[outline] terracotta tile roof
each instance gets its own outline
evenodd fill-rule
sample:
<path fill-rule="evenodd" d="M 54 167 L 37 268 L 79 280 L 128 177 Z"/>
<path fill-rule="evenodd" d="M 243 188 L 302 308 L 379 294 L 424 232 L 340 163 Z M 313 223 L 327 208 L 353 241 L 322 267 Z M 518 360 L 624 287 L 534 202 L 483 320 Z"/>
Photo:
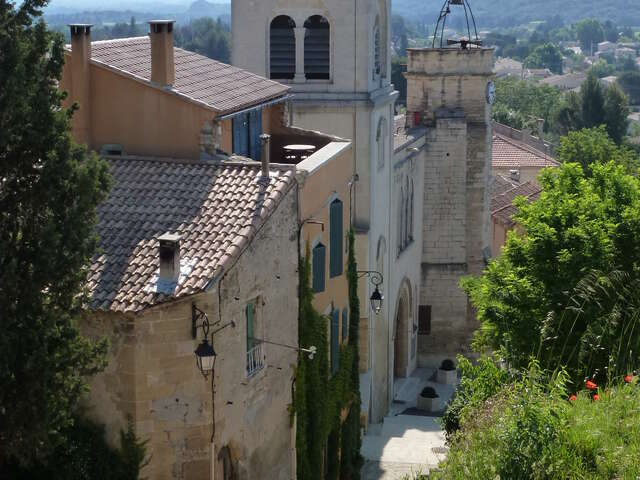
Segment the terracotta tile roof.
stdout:
<path fill-rule="evenodd" d="M 88 277 L 88 284 L 92 309 L 135 312 L 158 303 L 200 292 L 224 269 L 229 268 L 231 262 L 252 239 L 265 220 L 275 209 L 294 183 L 294 173 L 292 169 L 273 170 L 269 184 L 260 181 L 261 169 L 258 163 L 225 162 L 221 163 L 146 159 L 137 157 L 109 157 L 108 160 L 113 183 L 109 196 L 98 209 L 97 233 L 99 237 L 99 252 L 92 260 Z M 158 280 L 159 262 L 159 237 L 166 233 L 181 235 L 180 247 L 181 275 L 177 285 Z"/>
<path fill-rule="evenodd" d="M 170 91 L 213 109 L 218 112 L 225 113 L 243 109 L 287 94 L 289 87 L 233 66 L 228 65 L 180 48 L 174 48 L 175 81 Z M 120 73 L 150 83 L 151 75 L 151 52 L 149 36 L 132 38 L 92 42 L 92 61 L 116 70 Z"/>
<path fill-rule="evenodd" d="M 543 189 L 533 182 L 527 182 L 500 194 L 494 194 L 491 201 L 491 214 L 492 218 L 502 224 L 510 226 L 514 225 L 512 218 L 515 213 L 517 213 L 517 209 L 513 203 L 514 199 L 522 196 L 526 198 L 530 201 L 536 201 Z"/>
<path fill-rule="evenodd" d="M 520 185 L 520 183 L 512 179 L 502 175 L 498 175 L 493 176 L 491 187 L 492 196 L 494 197 L 502 194 Z"/>
<path fill-rule="evenodd" d="M 560 164 L 549 156 L 542 152 L 522 142 L 494 133 L 492 145 L 492 164 L 493 168 L 509 168 L 518 169 L 524 167 L 556 167 Z"/>

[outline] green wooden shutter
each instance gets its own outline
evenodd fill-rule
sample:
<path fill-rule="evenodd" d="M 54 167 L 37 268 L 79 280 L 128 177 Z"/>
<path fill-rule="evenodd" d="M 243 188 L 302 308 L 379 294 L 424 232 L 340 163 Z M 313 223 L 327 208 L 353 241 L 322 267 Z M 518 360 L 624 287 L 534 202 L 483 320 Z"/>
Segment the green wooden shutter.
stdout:
<path fill-rule="evenodd" d="M 342 338 L 343 342 L 346 341 L 348 334 L 348 311 L 346 307 L 345 307 L 342 312 Z"/>
<path fill-rule="evenodd" d="M 261 139 L 260 137 L 262 133 L 262 109 L 258 108 L 249 112 L 249 144 L 250 150 L 249 154 L 250 158 L 257 161 L 261 161 L 262 147 Z"/>
<path fill-rule="evenodd" d="M 336 373 L 339 367 L 339 358 L 340 354 L 339 345 L 339 317 L 340 313 L 337 309 L 333 311 L 332 310 L 331 319 L 331 371 L 332 375 Z"/>
<path fill-rule="evenodd" d="M 253 303 L 249 303 L 246 308 L 247 333 L 247 353 L 253 348 L 254 344 L 254 312 Z"/>
<path fill-rule="evenodd" d="M 312 283 L 313 291 L 317 293 L 325 291 L 325 270 L 326 248 L 323 244 L 319 243 L 312 251 Z"/>
<path fill-rule="evenodd" d="M 334 200 L 330 206 L 330 277 L 334 277 L 342 275 L 343 269 L 343 203 L 339 200 Z"/>

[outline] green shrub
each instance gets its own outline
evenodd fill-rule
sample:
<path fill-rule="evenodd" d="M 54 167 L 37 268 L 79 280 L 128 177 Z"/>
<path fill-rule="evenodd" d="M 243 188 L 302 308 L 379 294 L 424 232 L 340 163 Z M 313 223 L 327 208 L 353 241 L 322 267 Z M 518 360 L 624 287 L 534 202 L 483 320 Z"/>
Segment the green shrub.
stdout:
<path fill-rule="evenodd" d="M 105 438 L 104 426 L 94 422 L 84 417 L 76 417 L 73 426 L 68 428 L 64 433 L 66 441 L 56 448 L 52 454 L 27 470 L 16 464 L 9 466 L 9 478 L 17 480 L 91 480 L 95 479 L 110 480 L 138 480 L 141 469 L 146 465 L 146 441 L 141 441 L 136 437 L 132 422 L 129 421 L 127 430 L 120 433 L 120 449 L 115 449 L 108 445 Z"/>
<path fill-rule="evenodd" d="M 640 388 L 636 385 L 613 386 L 609 392 L 600 392 L 600 401 L 593 401 L 586 392 L 579 393 L 576 401 L 568 402 L 566 389 L 567 375 L 561 371 L 551 382 L 546 382 L 535 364 L 528 373 L 520 380 L 503 387 L 497 394 L 475 408 L 461 422 L 461 429 L 451 438 L 449 457 L 440 465 L 440 471 L 432 473 L 429 478 L 437 480 L 450 479 L 576 479 L 637 478 L 640 474 Z"/>
<path fill-rule="evenodd" d="M 501 368 L 496 357 L 485 356 L 480 358 L 475 365 L 464 357 L 458 355 L 458 367 L 461 372 L 461 381 L 454 397 L 450 403 L 441 421 L 444 429 L 449 437 L 459 428 L 461 418 L 469 412 L 483 404 L 488 398 L 494 395 L 506 384 L 511 380 L 511 375 L 505 370 Z"/>

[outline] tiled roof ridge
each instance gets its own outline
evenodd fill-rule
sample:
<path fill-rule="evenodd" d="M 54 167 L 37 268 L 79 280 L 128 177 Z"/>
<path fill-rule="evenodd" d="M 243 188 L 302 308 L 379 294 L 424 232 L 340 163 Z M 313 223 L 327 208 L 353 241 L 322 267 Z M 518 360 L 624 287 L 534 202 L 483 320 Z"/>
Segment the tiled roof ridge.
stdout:
<path fill-rule="evenodd" d="M 98 40 L 90 42 L 93 45 L 100 45 L 112 43 L 120 43 L 128 41 L 141 40 L 149 40 L 150 38 L 148 35 L 144 35 L 132 37 L 128 37 L 112 39 Z"/>
<path fill-rule="evenodd" d="M 518 197 L 523 197 L 526 199 L 528 199 L 535 195 L 539 194 L 542 190 L 542 188 L 536 185 L 534 182 L 528 181 L 507 191 L 499 196 L 506 196 L 510 194 L 513 194 L 515 190 L 526 190 L 522 187 L 535 187 L 533 191 L 529 193 L 520 195 L 516 194 L 514 195 L 512 200 L 508 203 L 495 210 L 491 211 L 491 216 L 513 206 L 513 200 Z"/>
<path fill-rule="evenodd" d="M 530 145 L 518 140 L 509 137 L 497 132 L 494 132 L 493 135 L 503 141 L 510 144 L 519 149 L 524 150 L 541 158 L 545 160 L 555 164 L 559 166 L 561 164 L 556 160 L 552 158 L 552 157 Z"/>
<path fill-rule="evenodd" d="M 151 53 L 145 51 L 151 48 L 149 35 L 117 39 L 93 41 L 90 61 L 92 65 L 100 67 L 127 78 L 132 79 L 157 90 L 173 95 L 219 114 L 231 113 L 285 97 L 290 92 L 290 87 L 240 68 L 205 56 L 195 52 L 174 46 L 175 67 L 176 77 L 173 85 L 163 85 L 151 81 Z M 71 55 L 71 45 L 65 45 L 66 53 Z M 119 53 L 117 62 L 113 57 L 112 49 Z M 144 62 L 139 56 L 143 54 Z M 126 50 L 133 49 L 133 53 Z"/>

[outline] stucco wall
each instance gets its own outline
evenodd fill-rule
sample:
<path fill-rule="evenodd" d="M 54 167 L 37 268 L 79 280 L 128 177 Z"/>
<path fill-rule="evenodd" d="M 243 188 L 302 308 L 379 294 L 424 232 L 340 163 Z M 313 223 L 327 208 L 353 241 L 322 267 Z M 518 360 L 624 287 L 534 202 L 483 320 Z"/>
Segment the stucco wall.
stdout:
<path fill-rule="evenodd" d="M 297 356 L 296 351 L 271 345 L 264 345 L 265 364 L 263 369 L 249 379 L 246 373 L 246 304 L 258 298 L 258 326 L 255 337 L 295 346 L 297 342 L 297 292 L 296 207 L 295 189 L 291 189 L 270 219 L 220 284 L 222 304 L 221 325 L 231 320 L 236 322 L 236 328 L 227 328 L 215 336 L 214 345 L 217 353 L 215 380 L 216 457 L 224 445 L 229 447 L 238 479 L 270 478 L 290 480 L 292 467 L 291 422 L 288 406 L 291 402 L 293 369 Z M 111 340 L 110 365 L 107 371 L 94 378 L 88 403 L 93 406 L 94 415 L 107 424 L 111 441 L 115 440 L 127 414 L 132 416 L 138 436 L 149 440 L 148 449 L 152 461 L 142 474 L 153 479 L 209 479 L 211 470 L 211 382 L 204 380 L 196 367 L 194 351 L 202 336 L 200 331 L 197 340 L 191 338 L 191 305 L 193 301 L 214 322 L 218 320 L 218 282 L 209 292 L 149 309 L 127 322 L 119 316 L 96 315 L 88 321 L 94 333 L 104 332 Z M 222 466 L 216 461 L 218 479 Z"/>
<path fill-rule="evenodd" d="M 198 105 L 176 95 L 124 76 L 98 65 L 90 64 L 90 124 L 88 128 L 89 148 L 98 151 L 106 144 L 121 144 L 127 154 L 166 157 L 199 159 L 201 154 L 201 133 L 205 122 L 215 121 L 216 113 L 208 108 Z M 76 100 L 71 75 L 71 53 L 67 52 L 64 57 L 66 61 L 61 82 L 61 89 L 70 92 L 66 104 L 69 105 Z M 232 119 L 220 121 L 221 132 L 220 149 L 229 154 L 233 153 Z M 269 134 L 274 117 L 281 118 L 281 112 L 277 105 L 268 107 L 263 110 L 263 131 Z M 88 127 L 77 123 L 84 119 L 80 116 L 74 119 L 72 134 L 79 139 L 80 131 Z"/>
<path fill-rule="evenodd" d="M 314 294 L 313 306 L 319 312 L 335 309 L 340 310 L 340 332 L 342 332 L 342 310 L 349 307 L 348 296 L 348 283 L 346 279 L 348 234 L 350 227 L 350 185 L 353 175 L 353 153 L 349 142 L 336 142 L 320 150 L 297 166 L 298 177 L 301 181 L 299 197 L 300 203 L 299 208 L 300 220 L 313 219 L 324 224 L 324 230 L 321 225 L 309 223 L 303 226 L 301 238 L 301 252 L 305 254 L 307 244 L 311 250 L 319 241 L 326 247 L 325 268 L 325 290 Z M 329 267 L 331 254 L 330 241 L 331 232 L 329 215 L 331 203 L 337 199 L 343 202 L 342 229 L 343 230 L 342 275 L 331 278 Z M 325 150 L 340 150 L 329 158 L 325 158 Z"/>

